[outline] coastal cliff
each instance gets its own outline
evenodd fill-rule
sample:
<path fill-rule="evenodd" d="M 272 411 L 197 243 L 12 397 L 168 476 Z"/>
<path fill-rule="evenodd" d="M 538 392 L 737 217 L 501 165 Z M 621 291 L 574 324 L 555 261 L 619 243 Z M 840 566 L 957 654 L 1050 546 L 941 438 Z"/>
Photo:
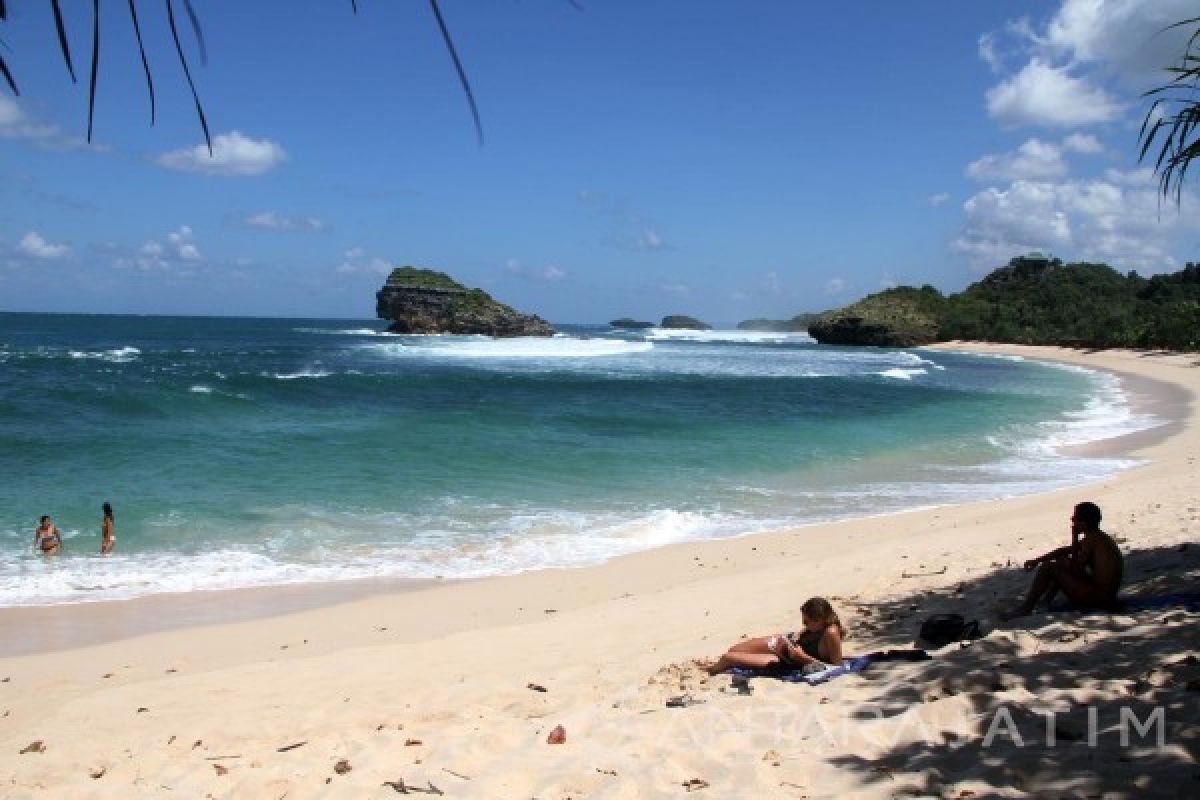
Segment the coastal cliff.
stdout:
<path fill-rule="evenodd" d="M 377 293 L 377 317 L 391 321 L 389 332 L 400 334 L 475 334 L 502 337 L 529 336 L 551 336 L 556 332 L 546 321 L 535 315 L 523 314 L 495 300 L 481 289 L 469 289 L 441 272 L 407 266 L 393 270 L 384 286 Z"/>

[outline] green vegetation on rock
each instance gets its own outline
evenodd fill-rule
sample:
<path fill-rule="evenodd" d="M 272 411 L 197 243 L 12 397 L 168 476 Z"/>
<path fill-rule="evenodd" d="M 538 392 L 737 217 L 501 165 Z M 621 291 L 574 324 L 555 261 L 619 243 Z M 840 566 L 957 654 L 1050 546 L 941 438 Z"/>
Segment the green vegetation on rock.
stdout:
<path fill-rule="evenodd" d="M 466 291 L 466 287 L 451 278 L 442 272 L 408 266 L 393 269 L 388 278 L 386 284 L 388 286 L 411 288 L 455 290 Z"/>
<path fill-rule="evenodd" d="M 902 287 L 871 295 L 852 305 L 821 315 L 808 330 L 821 343 L 890 346 L 906 346 L 956 339 L 1062 346 L 1155 348 L 1200 350 L 1200 265 L 1190 264 L 1177 273 L 1143 278 L 1134 271 L 1124 275 L 1105 264 L 1081 263 L 1065 265 L 1059 260 L 1034 255 L 1017 258 L 960 293 L 944 296 L 932 287 Z"/>
<path fill-rule="evenodd" d="M 478 334 L 496 336 L 552 336 L 554 328 L 536 315 L 523 314 L 495 300 L 482 289 L 468 288 L 441 272 L 407 266 L 393 270 L 384 286 L 376 294 L 376 313 L 378 317 L 392 321 L 389 332 L 407 334 L 449 333 L 454 334 Z"/>

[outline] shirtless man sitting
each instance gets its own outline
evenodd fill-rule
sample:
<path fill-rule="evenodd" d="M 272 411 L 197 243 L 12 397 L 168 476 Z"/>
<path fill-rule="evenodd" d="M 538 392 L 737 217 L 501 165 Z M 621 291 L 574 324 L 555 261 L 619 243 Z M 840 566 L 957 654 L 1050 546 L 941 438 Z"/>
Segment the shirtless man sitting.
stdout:
<path fill-rule="evenodd" d="M 1071 522 L 1071 544 L 1025 562 L 1025 571 L 1036 570 L 1030 590 L 1021 605 L 1000 614 L 1001 619 L 1006 620 L 1030 614 L 1040 600 L 1052 601 L 1057 592 L 1062 591 L 1076 608 L 1111 609 L 1116 607 L 1117 593 L 1122 579 L 1123 559 L 1116 542 L 1099 527 L 1102 515 L 1098 506 L 1090 502 L 1082 502 L 1075 506 Z"/>

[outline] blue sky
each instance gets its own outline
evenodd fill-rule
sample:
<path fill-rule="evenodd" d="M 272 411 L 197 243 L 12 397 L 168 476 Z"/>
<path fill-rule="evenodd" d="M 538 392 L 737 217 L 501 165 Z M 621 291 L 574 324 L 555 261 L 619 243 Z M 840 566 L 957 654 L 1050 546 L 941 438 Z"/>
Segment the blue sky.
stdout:
<path fill-rule="evenodd" d="M 49 3 L 10 3 L 0 35 L 22 96 L 0 91 L 0 310 L 371 318 L 375 291 L 393 265 L 433 267 L 557 323 L 688 313 L 718 324 L 836 307 L 893 284 L 929 284 L 954 292 L 1028 249 L 1154 274 L 1199 259 L 1200 226 L 1191 192 L 1180 209 L 1159 203 L 1154 176 L 1136 163 L 1136 133 L 1146 106 L 1138 98 L 1182 48 L 1182 34 L 1158 31 L 1195 13 L 1191 0 L 1018 2 L 733 3 L 728 0 L 443 0 L 442 8 L 476 92 L 487 142 L 478 147 L 465 101 L 427 3 L 360 0 L 356 16 L 347 1 L 227 3 L 195 0 L 210 58 L 200 67 L 194 38 L 181 29 L 214 138 L 215 158 L 208 157 L 160 3 L 139 3 L 159 103 L 154 127 L 125 3 L 105 3 L 94 140 L 85 145 L 92 3 L 67 0 L 68 28 L 80 82 L 73 85 L 58 53 Z"/>

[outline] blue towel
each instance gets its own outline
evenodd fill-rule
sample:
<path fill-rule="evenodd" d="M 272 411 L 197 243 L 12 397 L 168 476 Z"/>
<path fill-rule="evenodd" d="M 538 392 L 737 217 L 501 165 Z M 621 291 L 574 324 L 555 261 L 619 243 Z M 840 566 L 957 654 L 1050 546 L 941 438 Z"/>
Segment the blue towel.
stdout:
<path fill-rule="evenodd" d="M 1079 607 L 1066 598 L 1058 598 L 1046 609 L 1051 612 L 1076 612 L 1088 614 L 1132 612 L 1151 610 L 1160 610 L 1172 608 L 1182 608 L 1190 612 L 1200 612 L 1200 593 L 1174 593 L 1170 594 L 1118 599 L 1117 603 L 1113 608 L 1104 609 L 1089 607 Z"/>
<path fill-rule="evenodd" d="M 802 669 L 787 670 L 773 669 L 762 670 L 744 667 L 733 667 L 728 672 L 736 678 L 745 680 L 758 677 L 768 677 L 792 683 L 805 683 L 809 685 L 818 685 L 843 675 L 863 672 L 874 663 L 899 660 L 912 661 L 927 660 L 931 658 L 926 651 L 918 649 L 880 651 L 845 660 L 841 665 L 831 666 L 819 671 L 805 674 Z"/>
<path fill-rule="evenodd" d="M 1177 593 L 1164 595 L 1132 598 L 1125 599 L 1122 603 L 1122 610 L 1132 611 L 1155 610 L 1180 607 L 1190 612 L 1200 612 L 1200 593 Z"/>

